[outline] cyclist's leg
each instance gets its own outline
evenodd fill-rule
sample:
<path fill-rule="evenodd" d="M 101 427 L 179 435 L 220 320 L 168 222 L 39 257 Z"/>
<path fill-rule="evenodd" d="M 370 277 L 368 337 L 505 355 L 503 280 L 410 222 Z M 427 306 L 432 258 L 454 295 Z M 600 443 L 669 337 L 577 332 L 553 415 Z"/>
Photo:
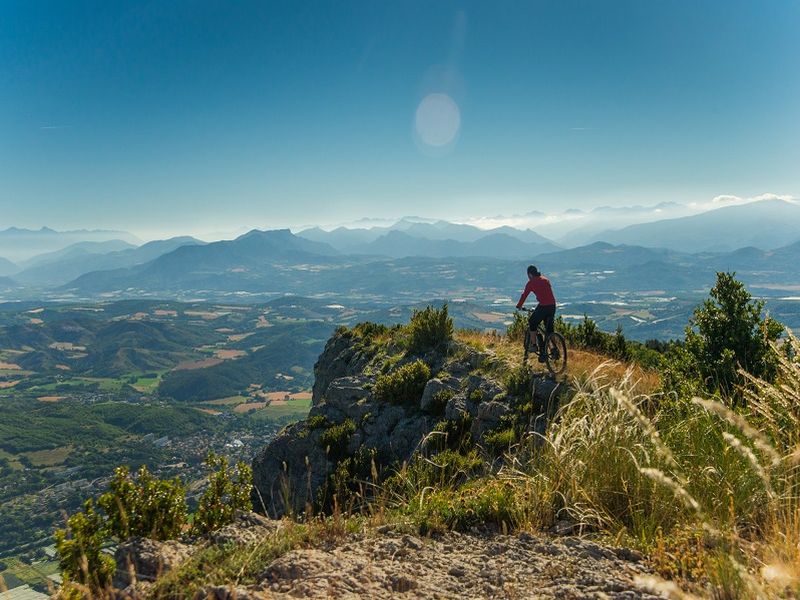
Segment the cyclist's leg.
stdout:
<path fill-rule="evenodd" d="M 539 325 L 545 317 L 545 315 L 541 305 L 537 305 L 537 306 L 531 315 L 529 323 L 530 325 L 531 331 L 535 332 L 538 347 L 538 351 L 540 359 L 543 359 L 545 355 L 545 348 L 544 341 L 538 330 Z"/>
<path fill-rule="evenodd" d="M 543 307 L 543 319 L 545 326 L 546 333 L 548 337 L 554 332 L 554 318 L 556 309 L 555 305 Z M 540 356 L 545 357 L 549 351 L 543 342 Z"/>
<path fill-rule="evenodd" d="M 544 319 L 546 330 L 548 336 L 554 332 L 554 321 L 556 309 L 555 305 L 545 307 L 545 312 Z"/>

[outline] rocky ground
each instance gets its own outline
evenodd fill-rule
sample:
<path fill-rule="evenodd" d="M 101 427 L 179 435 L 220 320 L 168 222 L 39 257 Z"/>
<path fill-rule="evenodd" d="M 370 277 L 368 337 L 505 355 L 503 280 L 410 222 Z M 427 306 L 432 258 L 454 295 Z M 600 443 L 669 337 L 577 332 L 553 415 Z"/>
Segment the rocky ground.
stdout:
<path fill-rule="evenodd" d="M 510 535 L 482 532 L 462 534 L 452 532 L 427 538 L 413 535 L 386 526 L 364 533 L 347 535 L 334 543 L 328 541 L 314 547 L 292 550 L 266 565 L 253 585 L 208 586 L 194 596 L 198 600 L 247 600 L 305 598 L 419 598 L 442 599 L 456 598 L 559 599 L 646 599 L 659 597 L 643 589 L 636 579 L 650 576 L 648 567 L 637 553 L 629 549 L 606 546 L 578 537 L 523 533 Z M 157 574 L 162 575 L 176 568 L 198 548 L 174 542 L 136 540 L 119 548 L 117 556 L 121 579 L 126 579 L 125 571 L 136 570 L 138 583 L 119 595 L 124 598 L 147 598 L 149 584 L 141 584 Z M 213 536 L 208 543 L 229 547 L 233 544 L 267 543 L 283 524 L 249 512 Z M 135 559 L 135 566 L 127 561 L 128 556 Z M 117 581 L 121 588 L 130 581 Z"/>
<path fill-rule="evenodd" d="M 515 536 L 464 534 L 451 533 L 435 538 L 424 539 L 406 534 L 388 532 L 373 536 L 358 535 L 329 550 L 305 549 L 292 551 L 277 559 L 265 569 L 259 584 L 245 588 L 218 587 L 205 589 L 207 597 L 220 599 L 356 598 L 484 598 L 633 599 L 658 597 L 638 588 L 633 579 L 648 572 L 638 555 L 630 550 L 606 547 L 574 537 L 550 538 L 523 533 Z"/>
<path fill-rule="evenodd" d="M 315 550 L 294 551 L 275 561 L 265 573 L 269 589 L 277 597 L 352 597 L 389 598 L 404 593 L 417 598 L 600 598 L 606 597 L 637 598 L 647 597 L 632 586 L 632 578 L 643 570 L 630 552 L 612 550 L 574 538 L 553 541 L 528 535 L 483 537 L 451 533 L 438 539 L 423 540 L 409 535 L 357 539 L 330 552 Z"/>

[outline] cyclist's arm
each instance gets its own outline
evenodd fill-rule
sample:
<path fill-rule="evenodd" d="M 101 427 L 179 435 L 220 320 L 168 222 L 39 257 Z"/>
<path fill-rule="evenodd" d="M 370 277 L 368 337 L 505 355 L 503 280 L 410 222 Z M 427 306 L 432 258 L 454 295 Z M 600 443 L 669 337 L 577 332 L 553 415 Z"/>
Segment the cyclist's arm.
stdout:
<path fill-rule="evenodd" d="M 522 309 L 523 306 L 529 294 L 531 293 L 532 289 L 529 282 L 525 287 L 516 306 L 517 309 Z"/>

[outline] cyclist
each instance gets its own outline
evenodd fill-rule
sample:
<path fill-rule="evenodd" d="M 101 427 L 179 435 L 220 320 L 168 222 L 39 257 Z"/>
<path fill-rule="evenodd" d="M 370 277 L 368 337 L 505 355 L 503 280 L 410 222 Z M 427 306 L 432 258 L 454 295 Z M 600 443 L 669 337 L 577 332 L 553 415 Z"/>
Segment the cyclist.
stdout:
<path fill-rule="evenodd" d="M 556 302 L 549 279 L 543 276 L 535 265 L 530 265 L 527 269 L 528 281 L 517 304 L 516 309 L 522 309 L 526 299 L 532 291 L 536 297 L 538 304 L 529 317 L 529 326 L 531 331 L 537 332 L 537 343 L 539 351 L 539 363 L 546 362 L 545 354 L 546 350 L 544 341 L 537 331 L 539 324 L 544 320 L 546 329 L 548 335 L 553 332 L 556 307 Z"/>

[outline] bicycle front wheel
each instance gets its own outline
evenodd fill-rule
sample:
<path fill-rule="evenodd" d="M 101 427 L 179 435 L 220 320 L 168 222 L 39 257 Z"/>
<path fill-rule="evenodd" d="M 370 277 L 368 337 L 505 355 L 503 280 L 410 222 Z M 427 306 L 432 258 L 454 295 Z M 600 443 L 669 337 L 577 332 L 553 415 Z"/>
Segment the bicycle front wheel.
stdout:
<path fill-rule="evenodd" d="M 565 371 L 567 364 L 567 351 L 565 339 L 559 332 L 554 332 L 547 337 L 546 350 L 546 364 L 551 373 L 555 375 L 561 374 Z"/>

